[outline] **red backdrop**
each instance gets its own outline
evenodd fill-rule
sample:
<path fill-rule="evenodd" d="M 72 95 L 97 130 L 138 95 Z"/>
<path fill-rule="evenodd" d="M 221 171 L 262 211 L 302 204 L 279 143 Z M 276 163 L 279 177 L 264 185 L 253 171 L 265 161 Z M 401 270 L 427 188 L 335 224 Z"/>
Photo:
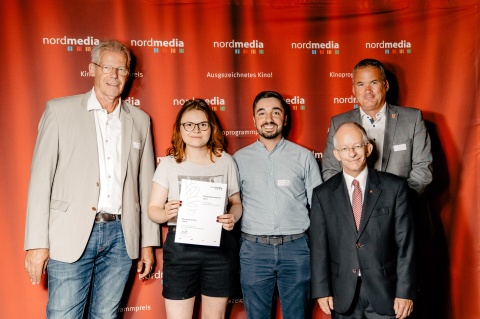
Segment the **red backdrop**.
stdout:
<path fill-rule="evenodd" d="M 480 146 L 478 65 L 479 53 L 479 0 L 374 1 L 280 0 L 244 1 L 94 0 L 74 1 L 52 0 L 0 0 L 0 53 L 4 74 L 0 79 L 2 98 L 0 129 L 1 190 L 0 195 L 0 239 L 3 243 L 0 261 L 0 318 L 44 318 L 47 295 L 46 285 L 32 286 L 23 267 L 23 238 L 29 169 L 39 122 L 46 101 L 52 98 L 87 92 L 94 83 L 87 73 L 91 47 L 95 42 L 107 38 L 118 39 L 130 46 L 135 56 L 135 69 L 125 97 L 152 116 L 156 156 L 162 156 L 170 141 L 172 124 L 183 100 L 194 97 L 207 99 L 219 118 L 227 136 L 230 154 L 255 140 L 251 103 L 257 93 L 266 89 L 279 91 L 288 99 L 292 110 L 292 128 L 289 139 L 311 149 L 319 159 L 324 147 L 330 116 L 353 108 L 356 102 L 352 95 L 350 73 L 356 62 L 369 56 L 384 62 L 389 72 L 390 87 L 389 102 L 421 109 L 432 137 L 434 158 L 434 181 L 428 192 L 433 229 L 427 231 L 433 243 L 431 251 L 432 279 L 429 284 L 432 318 L 480 318 L 478 210 L 480 202 L 478 180 Z M 132 275 L 121 310 L 124 318 L 165 318 L 162 296 L 162 249 L 157 249 L 157 265 L 152 280 L 141 282 Z M 229 318 L 245 318 L 241 297 L 231 300 Z M 319 310 L 314 307 L 314 318 L 324 318 Z"/>

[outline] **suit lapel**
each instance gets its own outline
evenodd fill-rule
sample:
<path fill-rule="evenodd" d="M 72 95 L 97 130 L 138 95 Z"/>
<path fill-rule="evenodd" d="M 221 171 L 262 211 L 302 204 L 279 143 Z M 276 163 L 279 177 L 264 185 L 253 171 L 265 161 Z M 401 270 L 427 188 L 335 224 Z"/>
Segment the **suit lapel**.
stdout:
<path fill-rule="evenodd" d="M 132 143 L 133 120 L 130 114 L 129 115 L 130 111 L 123 101 L 120 107 L 122 107 L 120 116 L 122 128 L 122 139 L 121 172 L 121 178 L 122 184 L 125 179 L 127 168 L 128 159 L 130 154 L 130 147 Z"/>
<path fill-rule="evenodd" d="M 332 198 L 334 204 L 338 207 L 338 211 L 341 211 L 344 217 L 351 228 L 355 232 L 357 232 L 354 218 L 353 216 L 351 202 L 349 197 L 346 183 L 342 173 L 338 173 L 333 189 L 333 193 Z"/>
<path fill-rule="evenodd" d="M 96 127 L 94 111 L 88 111 L 87 107 L 88 101 L 91 95 L 91 92 L 84 95 L 82 102 L 82 107 L 85 111 L 84 114 L 86 118 L 82 123 L 86 123 L 86 128 L 84 138 L 82 139 L 86 144 L 90 145 L 89 147 L 94 153 L 91 157 L 97 159 L 94 163 L 93 168 L 93 172 L 95 176 L 99 179 L 100 178 L 99 165 L 98 145 Z"/>
<path fill-rule="evenodd" d="M 350 114 L 350 118 L 349 121 L 351 122 L 355 122 L 362 126 L 363 126 L 361 118 L 360 110 L 358 109 L 359 108 L 355 109 L 348 114 Z"/>
<path fill-rule="evenodd" d="M 358 237 L 360 237 L 364 230 L 368 222 L 382 191 L 378 186 L 380 182 L 376 172 L 372 169 L 368 169 L 368 175 L 365 190 L 364 200 L 362 210 L 362 215 L 359 229 L 358 233 Z"/>
<path fill-rule="evenodd" d="M 392 149 L 393 142 L 395 134 L 398 117 L 398 111 L 396 107 L 387 103 L 386 116 L 387 116 L 386 121 L 384 141 L 383 150 L 381 171 L 386 171 L 386 169 Z"/>

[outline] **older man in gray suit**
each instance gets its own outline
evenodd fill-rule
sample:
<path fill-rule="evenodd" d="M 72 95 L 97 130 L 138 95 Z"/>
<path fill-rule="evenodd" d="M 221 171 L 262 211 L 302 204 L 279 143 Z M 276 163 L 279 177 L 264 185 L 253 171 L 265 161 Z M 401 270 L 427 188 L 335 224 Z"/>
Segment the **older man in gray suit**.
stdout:
<path fill-rule="evenodd" d="M 33 284 L 38 284 L 45 269 L 48 274 L 48 295 L 47 318 L 82 318 L 88 295 L 90 299 L 88 318 L 116 318 L 121 297 L 134 259 L 140 258 L 136 266 L 140 278 L 145 278 L 152 270 L 154 259 L 152 246 L 159 245 L 159 227 L 148 219 L 147 211 L 151 182 L 154 170 L 154 158 L 150 127 L 150 118 L 144 112 L 121 100 L 120 96 L 128 77 L 131 58 L 129 50 L 122 44 L 116 41 L 105 41 L 93 47 L 89 71 L 94 80 L 94 87 L 89 93 L 48 101 L 40 123 L 32 164 L 28 195 L 25 241 L 25 267 Z"/>
<path fill-rule="evenodd" d="M 432 167 L 431 142 L 420 110 L 392 105 L 386 102 L 386 92 L 390 89 L 383 65 L 380 61 L 372 59 L 364 59 L 355 66 L 353 72 L 353 93 L 359 104 L 359 108 L 332 117 L 322 162 L 322 169 L 323 179 L 326 180 L 342 170 L 340 162 L 333 156 L 333 136 L 337 127 L 344 122 L 356 122 L 364 127 L 370 140 L 374 147 L 373 152 L 369 159 L 369 165 L 379 171 L 385 171 L 407 179 L 409 188 L 413 190 L 419 195 L 423 193 L 432 180 Z"/>

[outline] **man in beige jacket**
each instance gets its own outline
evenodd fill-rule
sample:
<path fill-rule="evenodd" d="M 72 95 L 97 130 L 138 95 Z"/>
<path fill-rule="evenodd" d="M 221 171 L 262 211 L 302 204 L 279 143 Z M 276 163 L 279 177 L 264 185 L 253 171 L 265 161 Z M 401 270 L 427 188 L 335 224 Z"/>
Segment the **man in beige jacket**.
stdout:
<path fill-rule="evenodd" d="M 33 284 L 39 283 L 43 272 L 48 272 L 48 291 L 47 318 L 82 318 L 89 297 L 88 318 L 116 318 L 121 297 L 134 259 L 139 258 L 137 269 L 140 278 L 145 278 L 152 270 L 154 259 L 152 246 L 159 245 L 159 226 L 148 219 L 147 209 L 154 166 L 154 159 L 149 116 L 139 109 L 122 100 L 120 96 L 128 77 L 131 58 L 129 50 L 116 40 L 98 43 L 92 50 L 92 60 L 89 66 L 90 75 L 94 78 L 94 87 L 89 93 L 48 101 L 40 123 L 32 164 L 28 196 L 25 241 L 25 267 Z"/>

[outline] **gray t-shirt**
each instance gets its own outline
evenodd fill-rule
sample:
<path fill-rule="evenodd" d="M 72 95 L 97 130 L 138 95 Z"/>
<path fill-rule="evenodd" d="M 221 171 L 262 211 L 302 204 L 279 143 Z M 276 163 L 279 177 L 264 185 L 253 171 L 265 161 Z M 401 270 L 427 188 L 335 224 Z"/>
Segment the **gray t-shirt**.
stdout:
<path fill-rule="evenodd" d="M 153 177 L 153 181 L 168 189 L 168 196 L 167 201 L 172 200 L 178 200 L 180 197 L 181 180 L 184 179 L 211 182 L 227 184 L 227 193 L 225 206 L 227 206 L 229 197 L 235 193 L 239 192 L 238 175 L 237 167 L 231 155 L 225 152 L 223 152 L 221 157 L 214 163 L 207 165 L 196 164 L 188 160 L 180 163 L 176 163 L 175 159 L 171 156 L 162 157 Z M 176 225 L 176 221 L 169 221 L 167 225 Z"/>

